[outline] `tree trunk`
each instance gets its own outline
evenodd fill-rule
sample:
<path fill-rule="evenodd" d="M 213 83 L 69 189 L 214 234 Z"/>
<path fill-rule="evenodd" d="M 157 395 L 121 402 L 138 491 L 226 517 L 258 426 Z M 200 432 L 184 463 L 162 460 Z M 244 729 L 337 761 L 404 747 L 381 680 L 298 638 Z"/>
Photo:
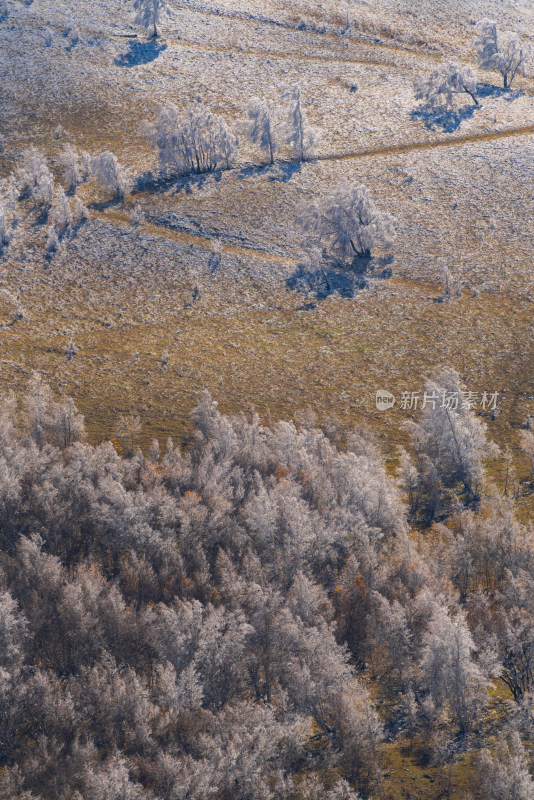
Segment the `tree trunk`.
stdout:
<path fill-rule="evenodd" d="M 479 106 L 479 103 L 474 93 L 471 92 L 467 90 L 465 91 L 470 95 L 473 100 L 475 104 L 475 106 Z"/>

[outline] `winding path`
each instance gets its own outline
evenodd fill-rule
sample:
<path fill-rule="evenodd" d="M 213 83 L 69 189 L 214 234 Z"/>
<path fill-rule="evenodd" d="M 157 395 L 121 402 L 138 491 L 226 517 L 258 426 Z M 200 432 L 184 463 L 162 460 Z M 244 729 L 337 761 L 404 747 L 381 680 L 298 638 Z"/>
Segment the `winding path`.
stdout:
<path fill-rule="evenodd" d="M 341 154 L 324 154 L 316 156 L 315 161 L 342 161 L 394 154 L 400 154 L 418 151 L 505 139 L 534 134 L 534 124 L 496 131 L 490 131 L 474 134 L 468 134 L 432 140 L 385 146 Z M 269 262 L 296 266 L 301 259 L 282 256 L 263 250 L 223 242 L 218 236 L 201 235 L 175 229 L 163 223 L 148 222 L 139 227 L 146 233 L 163 237 L 183 244 L 196 246 L 208 250 L 212 250 L 213 242 L 217 242 L 222 252 L 234 255 L 242 255 L 263 259 Z M 92 211 L 92 217 L 123 226 L 132 224 L 128 213 L 113 206 L 104 211 Z M 244 167 L 240 164 L 239 169 Z M 287 161 L 282 163 L 293 163 Z"/>

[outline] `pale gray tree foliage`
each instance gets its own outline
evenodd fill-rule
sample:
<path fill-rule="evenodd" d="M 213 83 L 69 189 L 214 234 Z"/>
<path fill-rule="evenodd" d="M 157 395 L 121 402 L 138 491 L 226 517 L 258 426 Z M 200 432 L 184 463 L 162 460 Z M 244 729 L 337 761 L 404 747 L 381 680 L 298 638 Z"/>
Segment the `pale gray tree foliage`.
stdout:
<path fill-rule="evenodd" d="M 319 134 L 317 129 L 309 125 L 306 112 L 303 107 L 301 87 L 297 83 L 282 94 L 282 99 L 288 100 L 289 104 L 287 115 L 286 130 L 286 141 L 292 148 L 295 159 L 299 162 L 313 158 L 314 150 L 319 138 Z"/>
<path fill-rule="evenodd" d="M 77 410 L 71 398 L 66 399 L 62 402 L 55 402 L 50 386 L 43 381 L 40 373 L 34 373 L 29 384 L 29 391 L 26 401 L 26 422 L 29 434 L 39 445 L 47 441 L 59 447 L 66 447 L 75 442 L 84 440 L 85 436 L 84 418 Z"/>
<path fill-rule="evenodd" d="M 436 707 L 447 706 L 453 716 L 461 732 L 466 732 L 476 725 L 483 707 L 487 700 L 488 679 L 474 659 L 475 651 L 474 643 L 462 612 L 458 611 L 455 617 L 451 616 L 443 606 L 435 604 L 429 628 L 423 639 L 421 657 L 421 668 L 423 681 Z"/>
<path fill-rule="evenodd" d="M 79 41 L 80 37 L 79 31 L 73 16 L 72 13 L 69 13 L 67 19 L 66 25 L 64 30 L 64 34 L 68 39 L 71 46 L 76 44 Z M 60 129 L 58 138 L 60 138 L 62 129 L 60 125 L 59 127 Z"/>
<path fill-rule="evenodd" d="M 52 215 L 54 227 L 55 227 L 57 231 L 63 231 L 71 225 L 73 220 L 73 216 L 68 198 L 65 193 L 62 187 L 58 186 L 55 192 Z"/>
<path fill-rule="evenodd" d="M 90 800 L 142 800 L 144 793 L 141 786 L 131 779 L 126 760 L 116 755 L 100 769 L 93 768 L 88 770 L 85 779 L 85 799 Z"/>
<path fill-rule="evenodd" d="M 12 233 L 10 225 L 8 223 L 6 210 L 4 205 L 0 203 L 0 253 L 2 252 L 6 245 L 8 245 L 12 237 Z"/>
<path fill-rule="evenodd" d="M 5 591 L 0 593 L 0 668 L 11 667 L 15 664 L 22 661 L 23 655 L 24 641 L 27 635 L 27 620 L 20 612 L 17 601 L 13 599 L 9 592 Z"/>
<path fill-rule="evenodd" d="M 395 236 L 395 219 L 391 214 L 378 208 L 365 185 L 355 182 L 345 181 L 336 187 L 332 193 L 323 198 L 319 198 L 301 208 L 298 221 L 308 237 L 308 244 L 312 246 L 320 246 L 325 254 L 345 266 L 350 266 L 356 263 L 359 258 L 370 258 L 373 249 L 380 244 L 386 249 L 391 249 Z"/>
<path fill-rule="evenodd" d="M 520 438 L 520 442 L 521 448 L 529 461 L 532 474 L 534 475 L 534 433 L 530 430 L 521 431 Z"/>
<path fill-rule="evenodd" d="M 276 155 L 280 149 L 279 139 L 274 118 L 274 112 L 267 102 L 255 97 L 250 100 L 247 109 L 248 124 L 247 125 L 247 135 L 251 142 L 259 145 L 261 151 L 267 155 L 271 164 L 273 164 Z"/>
<path fill-rule="evenodd" d="M 47 210 L 52 205 L 54 184 L 54 180 L 46 159 L 42 152 L 32 146 L 23 153 L 21 166 L 17 169 L 16 176 L 19 191 L 24 195 L 26 194 L 33 200 L 36 207 Z"/>
<path fill-rule="evenodd" d="M 427 400 L 418 423 L 407 423 L 417 451 L 429 458 L 445 485 L 451 486 L 460 481 L 471 499 L 480 491 L 483 476 L 483 463 L 485 458 L 498 455 L 498 446 L 486 439 L 486 426 L 476 415 L 472 407 L 464 401 L 465 388 L 455 370 L 450 369 L 443 371 L 426 381 L 425 390 Z"/>
<path fill-rule="evenodd" d="M 59 162 L 63 169 L 63 174 L 66 186 L 66 191 L 71 194 L 75 192 L 78 186 L 83 183 L 89 178 L 91 171 L 91 158 L 89 154 L 84 151 L 79 151 L 71 145 L 67 144 L 59 157 Z"/>
<path fill-rule="evenodd" d="M 92 173 L 97 180 L 101 184 L 112 193 L 115 198 L 122 200 L 129 191 L 131 182 L 130 177 L 129 170 L 119 163 L 116 157 L 112 152 L 107 151 L 102 153 L 92 161 Z"/>
<path fill-rule="evenodd" d="M 478 37 L 475 42 L 479 64 L 482 68 L 499 72 L 503 79 L 504 88 L 510 88 L 514 79 L 518 75 L 528 76 L 532 61 L 532 47 L 527 43 L 522 41 L 518 34 L 509 32 L 505 33 L 498 30 L 497 22 L 489 20 L 483 20 L 479 25 Z"/>
<path fill-rule="evenodd" d="M 405 510 L 376 445 L 360 429 L 328 439 L 307 413 L 297 425 L 287 421 L 263 423 L 255 412 L 224 416 L 206 392 L 194 413 L 187 447 L 152 445 L 147 458 L 139 449 L 126 458 L 109 442 L 93 446 L 76 439 L 61 414 L 77 416 L 72 401 L 56 400 L 42 378 L 34 375 L 25 401 L 7 395 L 0 405 L 0 796 L 79 800 L 324 800 L 352 800 L 379 795 L 384 732 L 393 737 L 407 733 L 413 754 L 443 766 L 451 754 L 477 746 L 487 731 L 501 738 L 514 727 L 531 736 L 534 564 L 530 531 L 514 518 L 514 502 L 498 493 L 466 511 L 458 506 L 444 523 L 408 535 Z M 458 451 L 446 416 L 438 424 L 424 419 L 413 462 L 402 465 L 405 492 L 416 491 L 421 457 L 434 461 L 444 481 L 459 482 Z M 531 782 L 519 747 L 487 755 L 488 788 L 474 768 L 475 787 L 492 800 L 531 800 Z M 512 715 L 486 717 L 489 679 L 500 676 L 519 696 Z M 461 454 L 477 459 L 476 430 L 463 411 L 453 423 Z M 450 390 L 460 380 L 454 375 L 434 381 Z"/>
<path fill-rule="evenodd" d="M 476 106 L 480 105 L 477 96 L 477 83 L 475 74 L 469 66 L 462 66 L 453 62 L 449 62 L 440 65 L 427 76 L 418 76 L 414 83 L 415 98 L 434 110 L 441 109 L 453 109 L 455 95 L 466 94 L 470 96 Z"/>
<path fill-rule="evenodd" d="M 152 28 L 153 37 L 159 37 L 158 25 L 162 22 L 169 16 L 171 9 L 168 0 L 134 0 L 134 8 L 137 12 L 135 20 L 136 24 L 142 25 L 146 30 Z"/>
<path fill-rule="evenodd" d="M 503 740 L 499 742 L 494 754 L 487 749 L 482 750 L 476 761 L 477 788 L 482 792 L 482 796 L 488 800 L 534 800 L 534 782 L 530 774 L 527 754 L 518 733 L 514 731 L 507 741 Z"/>
<path fill-rule="evenodd" d="M 0 182 L 0 254 L 12 240 L 14 233 L 14 228 L 18 220 L 18 215 L 17 204 L 19 193 L 17 186 L 17 181 L 13 172 L 8 178 Z"/>
<path fill-rule="evenodd" d="M 47 230 L 47 234 L 45 250 L 45 258 L 51 259 L 58 250 L 60 243 L 57 231 L 54 225 L 51 225 Z"/>
<path fill-rule="evenodd" d="M 182 114 L 175 105 L 168 104 L 160 108 L 154 124 L 144 123 L 144 131 L 150 142 L 159 149 L 159 163 L 163 174 L 169 177 L 210 172 L 220 169 L 229 169 L 237 160 L 237 140 L 224 120 L 198 101 L 189 105 Z"/>

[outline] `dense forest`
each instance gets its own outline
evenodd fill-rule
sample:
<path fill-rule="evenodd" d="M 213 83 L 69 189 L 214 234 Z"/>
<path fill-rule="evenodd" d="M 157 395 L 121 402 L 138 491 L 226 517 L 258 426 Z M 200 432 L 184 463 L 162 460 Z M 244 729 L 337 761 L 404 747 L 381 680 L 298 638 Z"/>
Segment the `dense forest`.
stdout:
<path fill-rule="evenodd" d="M 125 443 L 85 444 L 84 421 L 71 400 L 55 401 L 47 384 L 35 373 L 23 404 L 4 396 L 0 416 L 0 797 L 38 800 L 186 800 L 345 800 L 382 796 L 383 754 L 389 743 L 400 742 L 424 764 L 442 767 L 469 751 L 471 797 L 518 800 L 534 797 L 526 744 L 534 734 L 530 703 L 534 657 L 533 597 L 534 567 L 531 532 L 515 518 L 513 491 L 494 488 L 485 478 L 483 460 L 496 455 L 481 418 L 463 403 L 426 408 L 411 426 L 412 448 L 400 455 L 397 475 L 390 474 L 371 435 L 361 428 L 342 433 L 334 417 L 317 423 L 310 411 L 296 423 L 261 420 L 252 408 L 232 417 L 222 415 L 207 393 L 193 413 L 190 436 L 181 449 L 170 441 L 162 453 L 156 440 L 146 455 Z M 444 370 L 428 386 L 446 396 L 462 389 L 455 371 Z M 507 705 L 506 715 L 495 714 L 496 698 Z"/>

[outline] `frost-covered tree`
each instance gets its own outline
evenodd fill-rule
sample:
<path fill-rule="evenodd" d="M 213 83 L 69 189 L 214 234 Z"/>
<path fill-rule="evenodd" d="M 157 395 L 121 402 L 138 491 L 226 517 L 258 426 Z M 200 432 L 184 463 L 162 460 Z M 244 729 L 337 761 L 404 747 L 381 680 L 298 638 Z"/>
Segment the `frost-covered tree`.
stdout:
<path fill-rule="evenodd" d="M 158 26 L 170 13 L 170 6 L 167 0 L 134 0 L 134 8 L 137 12 L 135 20 L 136 24 L 141 25 L 147 29 L 153 28 L 153 36 L 156 37 L 159 35 L 158 30 Z"/>
<path fill-rule="evenodd" d="M 469 66 L 462 66 L 452 62 L 439 65 L 429 76 L 419 76 L 414 83 L 415 98 L 432 109 L 451 109 L 454 104 L 454 96 L 463 93 L 469 95 L 477 107 L 479 103 L 476 95 L 477 89 L 476 77 Z"/>
<path fill-rule="evenodd" d="M 419 423 L 408 423 L 418 454 L 429 459 L 445 486 L 453 487 L 458 482 L 462 483 L 470 500 L 477 496 L 482 482 L 484 458 L 497 455 L 498 447 L 486 439 L 486 426 L 476 415 L 469 401 L 465 401 L 465 388 L 460 382 L 460 377 L 455 370 L 449 369 L 441 372 L 425 383 L 424 406 Z"/>
<path fill-rule="evenodd" d="M 23 153 L 22 164 L 17 171 L 16 176 L 18 183 L 18 187 L 23 195 L 28 195 L 34 202 L 35 206 L 46 210 L 51 206 L 53 197 L 54 181 L 52 174 L 49 170 L 45 156 L 36 148 L 33 146 Z"/>
<path fill-rule="evenodd" d="M 475 44 L 477 51 L 479 65 L 485 69 L 498 71 L 502 75 L 504 88 L 509 88 L 517 74 L 527 76 L 532 58 L 532 49 L 529 45 L 521 41 L 520 37 L 514 33 L 503 33 L 498 30 L 496 22 L 489 20 L 483 20 L 479 25 L 479 33 Z"/>
<path fill-rule="evenodd" d="M 11 228 L 7 220 L 7 214 L 4 205 L 0 202 L 0 255 L 4 248 L 8 245 L 11 240 L 12 236 Z"/>
<path fill-rule="evenodd" d="M 501 680 L 508 686 L 516 702 L 520 702 L 524 697 L 528 697 L 534 688 L 534 623 L 530 611 L 524 608 L 512 607 L 511 609 L 501 610 L 498 616 L 497 629 L 497 636 L 502 668 L 500 675 Z"/>
<path fill-rule="evenodd" d="M 53 218 L 54 226 L 57 232 L 64 232 L 71 224 L 73 220 L 73 216 L 68 199 L 62 187 L 59 185 L 55 193 L 53 212 Z"/>
<path fill-rule="evenodd" d="M 59 403 L 54 401 L 50 386 L 43 381 L 39 373 L 34 373 L 29 384 L 29 391 L 26 401 L 26 424 L 29 433 L 36 443 L 41 444 L 48 441 L 59 447 L 66 447 L 75 442 L 85 439 L 84 419 L 75 406 L 71 398 Z"/>
<path fill-rule="evenodd" d="M 422 641 L 421 668 L 423 683 L 437 708 L 447 705 L 460 730 L 463 734 L 476 725 L 482 708 L 486 700 L 487 678 L 474 659 L 475 647 L 468 627 L 460 610 L 453 619 L 445 608 L 436 604 L 430 622 L 429 627 Z"/>
<path fill-rule="evenodd" d="M 12 173 L 8 178 L 0 182 L 0 255 L 4 248 L 8 245 L 13 236 L 13 229 L 18 219 L 17 206 L 17 202 L 19 195 L 15 176 Z"/>
<path fill-rule="evenodd" d="M 125 455 L 131 456 L 134 452 L 134 447 L 136 440 L 142 429 L 141 419 L 137 413 L 132 413 L 123 415 L 118 418 L 116 425 L 116 433 L 124 447 Z"/>
<path fill-rule="evenodd" d="M 475 778 L 473 782 L 486 800 L 534 800 L 534 782 L 530 774 L 527 755 L 518 733 L 514 731 L 507 741 L 500 741 L 494 754 L 484 748 L 475 760 Z"/>
<path fill-rule="evenodd" d="M 116 199 L 124 200 L 125 195 L 129 192 L 130 180 L 129 170 L 120 164 L 115 155 L 108 151 L 101 154 L 93 160 L 92 168 L 92 172 L 98 181 L 111 192 Z"/>
<path fill-rule="evenodd" d="M 327 790 L 314 774 L 299 781 L 298 794 L 299 800 L 361 800 L 360 795 L 354 791 L 348 783 L 344 780 L 338 781 L 331 789 Z"/>
<path fill-rule="evenodd" d="M 27 627 L 27 621 L 23 615 L 19 612 L 18 604 L 12 597 L 8 591 L 0 593 L 0 668 L 9 667 L 22 660 L 24 641 L 26 637 Z"/>
<path fill-rule="evenodd" d="M 78 29 L 72 13 L 69 13 L 67 19 L 63 34 L 69 41 L 71 47 L 78 43 L 80 37 Z M 61 130 L 60 135 L 61 137 Z"/>
<path fill-rule="evenodd" d="M 75 197 L 74 203 L 73 216 L 73 221 L 76 223 L 80 223 L 88 219 L 88 209 L 79 197 Z"/>
<path fill-rule="evenodd" d="M 251 142 L 259 145 L 262 152 L 267 154 L 270 163 L 274 164 L 274 159 L 280 148 L 273 118 L 273 111 L 266 102 L 258 98 L 252 98 L 249 103 L 247 110 L 248 123 L 247 126 L 247 135 Z"/>
<path fill-rule="evenodd" d="M 521 448 L 529 460 L 530 465 L 532 474 L 534 475 L 534 433 L 530 430 L 521 431 L 520 440 L 520 444 Z"/>
<path fill-rule="evenodd" d="M 89 768 L 85 777 L 86 792 L 85 796 L 90 800 L 142 800 L 144 793 L 140 785 L 131 780 L 126 759 L 116 756 L 100 769 Z"/>
<path fill-rule="evenodd" d="M 73 402 L 54 401 L 50 388 L 35 375 L 22 405 L 13 394 L 0 401 L 0 797 L 33 800 L 56 798 L 75 800 L 178 800 L 354 800 L 379 794 L 383 731 L 408 735 L 410 743 L 441 765 L 460 747 L 477 751 L 490 733 L 503 743 L 511 728 L 532 735 L 531 693 L 534 656 L 534 556 L 529 529 L 515 521 L 511 498 L 482 498 L 481 509 L 457 510 L 429 532 L 409 532 L 394 481 L 387 475 L 376 445 L 358 429 L 337 446 L 318 429 L 309 413 L 298 422 L 262 423 L 255 412 L 223 416 L 206 392 L 192 417 L 193 432 L 184 448 L 168 443 L 164 453 L 155 445 L 126 459 L 111 442 L 94 446 L 75 439 L 58 410 L 75 417 Z M 473 758 L 464 759 L 475 794 L 495 800 L 534 800 L 521 746 L 513 742 L 481 757 L 481 771 Z M 519 697 L 511 714 L 486 717 L 488 678 L 500 676 Z M 439 448 L 424 441 L 445 479 L 450 466 Z M 417 491 L 412 465 L 403 465 L 404 489 Z M 371 698 L 387 698 L 377 714 Z M 365 685 L 355 674 L 365 669 Z"/>
<path fill-rule="evenodd" d="M 17 202 L 19 198 L 19 193 L 17 185 L 17 180 L 15 174 L 12 173 L 6 180 L 4 180 L 1 186 L 0 196 L 2 197 L 4 207 L 7 213 L 13 220 L 17 219 Z"/>
<path fill-rule="evenodd" d="M 72 145 L 68 144 L 59 156 L 59 162 L 63 169 L 63 173 L 67 192 L 73 194 L 79 185 L 87 180 L 90 175 L 91 169 L 91 158 L 89 154 L 84 151 L 78 151 Z"/>
<path fill-rule="evenodd" d="M 235 163 L 237 156 L 237 140 L 224 120 L 200 103 L 191 103 L 182 115 L 172 103 L 160 108 L 154 125 L 144 124 L 144 130 L 148 138 L 159 150 L 159 162 L 163 173 L 170 177 L 179 175 L 212 172 L 218 169 L 228 169 Z"/>
<path fill-rule="evenodd" d="M 13 314 L 11 322 L 7 324 L 12 324 L 17 321 L 23 319 L 25 314 L 24 309 L 21 303 L 18 295 L 14 295 L 7 290 L 3 289 L 5 290 L 0 290 L 0 296 L 7 304 L 11 306 L 13 310 Z"/>
<path fill-rule="evenodd" d="M 306 113 L 302 105 L 301 87 L 296 84 L 282 94 L 282 99 L 289 100 L 289 105 L 287 117 L 287 131 L 286 142 L 292 147 L 294 156 L 298 162 L 311 158 L 318 140 L 318 131 L 309 125 Z"/>
<path fill-rule="evenodd" d="M 354 265 L 359 258 L 369 258 L 374 247 L 381 243 L 387 250 L 392 246 L 395 235 L 395 219 L 387 212 L 381 211 L 376 205 L 367 188 L 363 184 L 347 181 L 337 186 L 331 195 L 313 201 L 302 209 L 298 218 L 299 223 L 309 238 L 310 245 L 322 247 L 326 255 L 344 266 Z"/>

